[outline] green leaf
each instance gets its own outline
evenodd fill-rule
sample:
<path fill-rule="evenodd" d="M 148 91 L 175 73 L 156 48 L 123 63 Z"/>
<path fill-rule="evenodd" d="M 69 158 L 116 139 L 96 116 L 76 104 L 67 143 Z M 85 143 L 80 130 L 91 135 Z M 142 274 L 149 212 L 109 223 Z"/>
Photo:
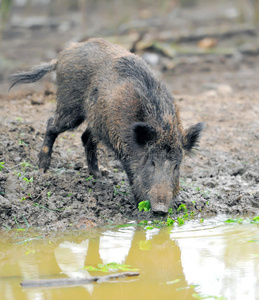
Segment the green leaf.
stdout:
<path fill-rule="evenodd" d="M 174 279 L 176 280 L 165 282 L 168 284 L 173 284 L 177 283 L 181 281 L 180 279 Z"/>
<path fill-rule="evenodd" d="M 177 208 L 177 212 L 182 211 L 180 210 L 187 211 L 186 205 L 184 204 L 182 204 Z"/>
<path fill-rule="evenodd" d="M 174 225 L 175 222 L 176 221 L 168 217 L 166 222 L 167 224 L 167 226 L 171 226 Z"/>
<path fill-rule="evenodd" d="M 0 162 L 0 170 L 1 172 L 4 167 L 5 162 Z"/>
<path fill-rule="evenodd" d="M 257 216 L 253 218 L 251 222 L 250 220 L 250 223 L 255 224 L 259 224 L 259 216 Z"/>
<path fill-rule="evenodd" d="M 139 211 L 143 211 L 142 210 L 146 211 L 150 211 L 151 208 L 150 201 L 146 200 L 148 201 L 143 201 L 139 202 L 138 207 Z"/>
<path fill-rule="evenodd" d="M 235 223 L 242 224 L 243 223 L 243 219 L 239 218 L 235 219 L 229 219 L 223 222 L 228 223 Z"/>

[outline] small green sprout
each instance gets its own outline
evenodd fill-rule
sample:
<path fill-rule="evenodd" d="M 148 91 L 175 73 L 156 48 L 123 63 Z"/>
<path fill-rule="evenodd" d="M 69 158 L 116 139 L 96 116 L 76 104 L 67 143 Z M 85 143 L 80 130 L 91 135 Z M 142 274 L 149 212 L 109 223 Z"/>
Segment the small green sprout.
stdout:
<path fill-rule="evenodd" d="M 0 170 L 1 172 L 4 167 L 5 162 L 0 162 Z"/>
<path fill-rule="evenodd" d="M 33 177 L 32 177 L 29 179 L 25 177 L 23 179 L 26 183 L 27 184 L 34 182 L 33 181 Z"/>
<path fill-rule="evenodd" d="M 176 221 L 168 217 L 166 222 L 167 224 L 167 226 L 171 226 L 174 225 L 175 222 Z"/>
<path fill-rule="evenodd" d="M 177 220 L 178 225 L 183 225 L 185 223 L 185 219 L 184 218 L 178 217 Z"/>
<path fill-rule="evenodd" d="M 90 180 L 93 179 L 93 175 L 90 175 L 89 177 L 84 180 L 88 181 Z"/>
<path fill-rule="evenodd" d="M 168 212 L 169 214 L 173 214 L 173 209 L 171 208 L 169 208 Z"/>
<path fill-rule="evenodd" d="M 142 210 L 146 211 L 150 211 L 151 208 L 150 201 L 146 200 L 148 201 L 143 201 L 139 202 L 138 207 L 139 211 L 143 211 Z"/>
<path fill-rule="evenodd" d="M 21 146 L 28 146 L 28 144 L 21 140 L 19 140 L 18 144 Z"/>
<path fill-rule="evenodd" d="M 250 222 L 250 223 L 255 224 L 259 224 L 259 216 L 257 216 L 253 218 Z"/>
<path fill-rule="evenodd" d="M 181 204 L 177 209 L 177 213 L 178 212 L 182 210 L 186 212 L 187 210 L 186 205 L 185 204 Z"/>

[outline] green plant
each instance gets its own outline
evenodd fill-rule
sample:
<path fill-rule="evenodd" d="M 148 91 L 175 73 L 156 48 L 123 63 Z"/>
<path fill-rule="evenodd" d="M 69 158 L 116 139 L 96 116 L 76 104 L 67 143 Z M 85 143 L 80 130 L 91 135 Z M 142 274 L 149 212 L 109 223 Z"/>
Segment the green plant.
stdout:
<path fill-rule="evenodd" d="M 34 182 L 33 181 L 33 177 L 32 177 L 29 179 L 25 177 L 23 179 L 26 183 L 27 184 Z"/>
<path fill-rule="evenodd" d="M 174 212 L 175 211 L 171 208 L 169 208 L 168 212 L 169 214 L 173 214 Z"/>
<path fill-rule="evenodd" d="M 0 170 L 1 172 L 4 167 L 5 162 L 4 164 L 4 162 L 0 162 Z"/>
<path fill-rule="evenodd" d="M 95 271 L 106 272 L 119 270 L 124 271 L 138 271 L 138 269 L 131 268 L 131 266 L 129 265 L 120 264 L 113 262 L 112 263 L 102 264 L 98 264 L 97 267 L 91 266 L 86 266 L 83 268 L 89 271 Z"/>
<path fill-rule="evenodd" d="M 177 217 L 177 221 L 178 225 L 183 225 L 185 223 L 185 219 L 180 217 Z"/>
<path fill-rule="evenodd" d="M 186 205 L 184 204 L 182 204 L 177 208 L 177 212 L 182 211 L 180 210 L 187 211 Z"/>
<path fill-rule="evenodd" d="M 51 191 L 48 191 L 47 194 L 47 198 L 49 199 L 51 195 Z"/>
<path fill-rule="evenodd" d="M 143 211 L 142 210 L 146 211 L 150 211 L 151 208 L 150 201 L 148 200 L 144 201 L 139 202 L 138 207 L 139 211 Z"/>
<path fill-rule="evenodd" d="M 19 140 L 18 144 L 21 146 L 28 146 L 28 144 L 21 140 Z"/>
<path fill-rule="evenodd" d="M 223 222 L 228 223 L 235 223 L 242 224 L 244 220 L 245 219 L 240 218 L 236 218 L 238 219 L 229 219 Z"/>
<path fill-rule="evenodd" d="M 23 202 L 23 201 L 28 199 L 31 198 L 31 194 L 29 192 L 28 195 L 23 197 L 18 201 L 22 202 Z"/>
<path fill-rule="evenodd" d="M 58 209 L 49 209 L 49 208 L 39 204 L 40 203 L 34 203 L 34 206 L 39 207 L 45 209 L 49 211 L 62 211 L 66 209 L 69 209 L 69 207 Z"/>
<path fill-rule="evenodd" d="M 90 175 L 89 177 L 84 180 L 88 181 L 90 180 L 93 179 L 93 175 Z"/>
<path fill-rule="evenodd" d="M 255 216 L 250 222 L 250 223 L 255 224 L 259 224 L 259 216 Z"/>
<path fill-rule="evenodd" d="M 22 170 L 24 172 L 26 172 L 26 169 L 30 167 L 32 167 L 32 165 L 28 162 L 24 161 L 19 164 L 23 167 Z"/>
<path fill-rule="evenodd" d="M 125 182 L 123 181 L 122 180 L 119 184 L 114 186 L 114 196 L 116 196 L 118 194 L 128 195 L 128 193 L 125 189 Z"/>
<path fill-rule="evenodd" d="M 174 225 L 175 222 L 176 221 L 168 217 L 166 222 L 167 224 L 167 226 L 171 226 Z"/>

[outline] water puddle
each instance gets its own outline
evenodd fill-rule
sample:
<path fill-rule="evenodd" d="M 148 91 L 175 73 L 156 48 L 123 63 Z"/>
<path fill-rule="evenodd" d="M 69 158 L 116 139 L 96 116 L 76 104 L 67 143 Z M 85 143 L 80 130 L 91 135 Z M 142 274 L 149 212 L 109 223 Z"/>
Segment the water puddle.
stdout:
<path fill-rule="evenodd" d="M 95 229 L 74 232 L 53 237 L 42 238 L 36 236 L 30 240 L 22 237 L 23 232 L 11 233 L 2 233 L 0 245 L 0 298 L 5 300 L 22 299 L 34 300 L 75 299 L 203 299 L 259 299 L 259 238 L 258 225 L 252 224 L 224 223 L 227 217 L 206 218 L 202 224 L 197 220 L 189 221 L 182 226 L 148 229 L 136 226 Z M 94 283 L 70 287 L 34 288 L 24 288 L 20 286 L 21 281 L 30 279 L 68 278 L 88 278 L 92 276 L 101 276 L 109 274 L 113 271 L 117 273 L 129 268 L 139 270 L 140 277 L 118 279 L 102 283 Z M 110 265 L 113 269 L 106 266 L 111 263 L 117 263 Z"/>

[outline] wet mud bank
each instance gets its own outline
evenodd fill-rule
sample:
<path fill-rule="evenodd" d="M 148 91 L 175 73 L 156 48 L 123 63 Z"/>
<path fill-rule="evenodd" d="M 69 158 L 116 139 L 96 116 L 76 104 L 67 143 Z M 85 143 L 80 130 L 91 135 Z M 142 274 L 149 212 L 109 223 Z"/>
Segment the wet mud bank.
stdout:
<path fill-rule="evenodd" d="M 0 109 L 1 128 L 0 133 L 0 154 L 1 158 L 0 185 L 0 226 L 4 228 L 33 226 L 48 229 L 63 229 L 71 226 L 81 228 L 113 223 L 122 223 L 132 220 L 154 219 L 152 212 L 139 212 L 128 183 L 126 174 L 118 161 L 104 147 L 100 147 L 99 155 L 103 178 L 97 180 L 89 176 L 80 137 L 85 128 L 83 124 L 77 131 L 62 133 L 55 144 L 50 169 L 46 174 L 37 169 L 37 156 L 43 140 L 47 118 L 52 116 L 55 109 L 55 89 L 46 85 L 42 93 L 25 91 L 1 96 Z M 186 157 L 181 170 L 181 189 L 178 200 L 173 208 L 176 209 L 180 204 L 185 204 L 188 210 L 200 215 L 223 213 L 238 215 L 259 215 L 259 158 L 258 150 L 259 138 L 258 134 L 259 122 L 258 117 L 259 113 L 258 94 L 243 94 L 220 90 L 206 91 L 195 96 L 185 95 L 177 95 L 176 100 L 181 109 L 181 115 L 185 127 L 200 121 L 206 122 L 206 128 L 201 140 L 200 149 L 194 158 Z"/>

